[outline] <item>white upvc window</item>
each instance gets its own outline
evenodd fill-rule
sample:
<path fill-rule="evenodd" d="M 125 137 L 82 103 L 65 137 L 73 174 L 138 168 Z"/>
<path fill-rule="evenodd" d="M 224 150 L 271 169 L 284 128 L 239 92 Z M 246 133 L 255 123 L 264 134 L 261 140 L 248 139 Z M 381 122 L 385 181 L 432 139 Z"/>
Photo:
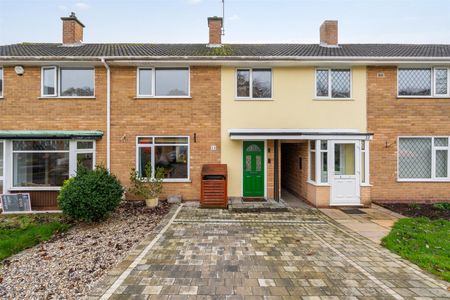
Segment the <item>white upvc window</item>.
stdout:
<path fill-rule="evenodd" d="M 145 168 L 149 163 L 151 166 L 151 176 L 153 177 L 155 173 L 155 168 L 162 168 L 164 171 L 164 182 L 186 182 L 190 180 L 190 140 L 188 136 L 137 136 L 136 159 L 136 170 L 140 177 L 146 177 Z"/>
<path fill-rule="evenodd" d="M 309 181 L 314 182 L 316 182 L 317 165 L 316 160 L 317 162 L 316 151 L 316 144 L 317 144 L 315 140 L 310 140 L 309 143 L 309 173 L 308 171 L 309 177 Z"/>
<path fill-rule="evenodd" d="M 351 99 L 352 95 L 352 73 L 351 69 L 347 68 L 317 68 L 315 74 L 315 98 L 320 99 Z"/>
<path fill-rule="evenodd" d="M 4 82 L 3 76 L 4 77 L 3 73 L 3 69 L 4 68 L 0 67 L 0 98 L 3 98 Z"/>
<path fill-rule="evenodd" d="M 271 100 L 272 98 L 273 88 L 272 69 L 268 68 L 237 68 L 236 71 L 236 99 L 241 100 Z"/>
<path fill-rule="evenodd" d="M 5 143 L 2 141 L 0 141 L 0 193 L 4 193 L 4 181 L 5 165 L 5 161 L 4 157 L 5 151 Z"/>
<path fill-rule="evenodd" d="M 41 67 L 41 96 L 44 97 L 73 98 L 91 98 L 95 97 L 95 69 L 82 67 L 83 68 L 48 66 Z"/>
<path fill-rule="evenodd" d="M 450 181 L 450 150 L 449 141 L 450 137 L 446 136 L 441 137 L 398 137 L 398 159 L 397 163 L 398 177 L 398 181 Z"/>
<path fill-rule="evenodd" d="M 408 98 L 427 97 L 431 98 L 435 97 L 439 98 L 442 97 L 450 97 L 450 77 L 449 75 L 450 69 L 446 67 L 429 67 L 425 68 L 397 68 L 397 96 L 403 98 Z"/>
<path fill-rule="evenodd" d="M 361 156 L 360 154 L 361 160 L 361 184 L 368 185 L 369 183 L 369 173 L 370 175 L 369 168 L 369 143 L 370 142 L 362 140 L 364 141 L 361 141 L 361 148 L 360 146 L 361 152 Z"/>
<path fill-rule="evenodd" d="M 138 67 L 137 69 L 136 92 L 137 98 L 150 98 L 154 97 L 161 98 L 190 98 L 190 67 L 159 67 L 155 68 L 151 67 Z"/>
<path fill-rule="evenodd" d="M 95 141 L 85 140 L 79 140 L 81 141 L 77 141 L 76 153 L 77 169 L 81 166 L 87 169 L 88 170 L 92 170 L 95 168 L 96 164 L 96 154 L 95 156 L 96 151 L 95 146 L 96 146 Z"/>
<path fill-rule="evenodd" d="M 47 140 L 16 140 L 9 142 L 12 143 L 9 157 L 11 157 L 11 167 L 9 174 L 11 190 L 58 190 L 69 177 L 75 176 L 79 164 L 85 165 L 88 169 L 92 169 L 95 165 L 95 142 L 84 140 Z"/>

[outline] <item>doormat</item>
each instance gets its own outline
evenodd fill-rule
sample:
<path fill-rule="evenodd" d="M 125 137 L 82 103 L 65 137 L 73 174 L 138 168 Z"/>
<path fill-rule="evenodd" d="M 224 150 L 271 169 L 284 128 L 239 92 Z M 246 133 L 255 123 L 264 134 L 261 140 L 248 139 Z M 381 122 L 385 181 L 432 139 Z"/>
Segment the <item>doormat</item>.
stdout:
<path fill-rule="evenodd" d="M 359 209 L 342 209 L 340 210 L 347 214 L 366 214 L 365 212 Z"/>
<path fill-rule="evenodd" d="M 246 202 L 267 202 L 266 199 L 258 197 L 245 197 L 241 199 L 243 200 L 241 201 Z"/>

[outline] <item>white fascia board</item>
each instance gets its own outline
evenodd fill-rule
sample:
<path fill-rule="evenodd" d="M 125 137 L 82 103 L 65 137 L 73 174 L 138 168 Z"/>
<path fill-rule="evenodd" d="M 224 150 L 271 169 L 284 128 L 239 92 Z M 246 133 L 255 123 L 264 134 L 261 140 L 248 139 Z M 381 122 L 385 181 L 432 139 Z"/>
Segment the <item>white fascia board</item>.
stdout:
<path fill-rule="evenodd" d="M 277 135 L 241 135 L 238 134 L 230 136 L 230 140 L 372 140 L 373 136 L 369 134 L 365 135 L 338 135 L 340 134 L 332 135 L 281 135 L 283 134 Z"/>

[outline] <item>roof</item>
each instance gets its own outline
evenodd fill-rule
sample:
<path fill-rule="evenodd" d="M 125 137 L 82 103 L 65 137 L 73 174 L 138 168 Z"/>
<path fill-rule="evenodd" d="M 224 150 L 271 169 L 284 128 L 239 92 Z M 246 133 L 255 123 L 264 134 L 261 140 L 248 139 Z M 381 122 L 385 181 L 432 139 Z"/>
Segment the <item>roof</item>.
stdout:
<path fill-rule="evenodd" d="M 62 139 L 100 139 L 103 135 L 103 131 L 66 131 L 44 130 L 0 130 L 0 139 Z"/>
<path fill-rule="evenodd" d="M 262 59 L 270 57 L 274 59 L 293 58 L 324 58 L 329 57 L 350 58 L 450 58 L 450 44 L 341 44 L 337 47 L 324 47 L 317 44 L 225 44 L 221 47 L 210 47 L 206 44 L 125 44 L 118 43 L 112 44 L 89 44 L 65 45 L 58 43 L 23 43 L 17 44 L 0 46 L 0 60 L 12 57 L 23 59 L 35 57 L 59 58 L 63 57 L 94 58 L 107 57 L 122 58 L 177 57 L 182 58 L 224 59 L 247 58 Z"/>

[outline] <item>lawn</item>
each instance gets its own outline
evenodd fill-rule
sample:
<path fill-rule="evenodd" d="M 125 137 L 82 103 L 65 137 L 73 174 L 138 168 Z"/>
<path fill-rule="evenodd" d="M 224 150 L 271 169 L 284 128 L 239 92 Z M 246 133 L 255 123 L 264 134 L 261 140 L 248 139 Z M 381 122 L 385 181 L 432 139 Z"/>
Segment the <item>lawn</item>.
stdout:
<path fill-rule="evenodd" d="M 70 224 L 65 221 L 64 217 L 60 214 L 29 214 L 25 215 L 0 215 L 0 261 L 27 248 L 29 248 L 43 241 L 50 239 L 55 233 L 65 231 L 70 228 Z"/>
<path fill-rule="evenodd" d="M 402 257 L 416 264 L 422 268 L 450 282 L 450 221 L 443 219 L 431 220 L 424 217 L 410 218 L 401 219 L 395 223 L 389 235 L 382 239 L 382 243 L 385 247 L 398 254 Z"/>

